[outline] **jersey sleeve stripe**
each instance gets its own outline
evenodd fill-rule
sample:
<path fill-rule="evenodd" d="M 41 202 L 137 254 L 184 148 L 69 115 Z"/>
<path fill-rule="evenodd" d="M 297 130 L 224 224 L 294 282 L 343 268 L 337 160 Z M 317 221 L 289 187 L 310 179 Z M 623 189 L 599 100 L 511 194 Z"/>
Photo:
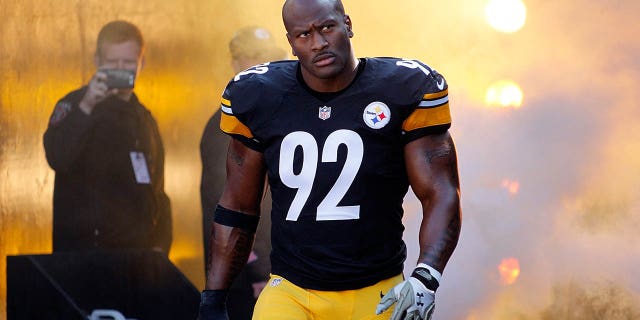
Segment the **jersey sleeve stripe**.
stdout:
<path fill-rule="evenodd" d="M 403 122 L 403 130 L 407 132 L 418 129 L 441 125 L 450 124 L 451 122 L 450 110 L 448 101 L 435 107 L 425 108 L 418 108 Z"/>
<path fill-rule="evenodd" d="M 418 107 L 421 108 L 431 108 L 440 106 L 445 104 L 449 102 L 448 95 L 448 88 L 443 90 L 435 93 L 424 94 L 422 99 Z"/>
<path fill-rule="evenodd" d="M 221 117 L 220 125 L 220 129 L 224 132 L 231 135 L 240 135 L 250 139 L 252 139 L 253 135 L 249 128 L 240 122 L 235 116 L 222 112 Z"/>
<path fill-rule="evenodd" d="M 231 108 L 227 106 L 226 106 L 223 104 L 222 103 L 220 107 L 222 112 L 223 113 L 229 115 L 233 115 L 233 112 Z"/>
<path fill-rule="evenodd" d="M 223 97 L 222 99 L 221 97 L 221 103 L 220 107 L 222 112 L 226 114 L 232 115 L 233 113 L 232 109 L 231 108 L 231 101 Z"/>
<path fill-rule="evenodd" d="M 432 93 L 424 94 L 423 96 L 423 100 L 433 100 L 442 98 L 446 96 L 448 96 L 448 89 L 444 89 L 443 91 L 435 92 L 437 93 Z"/>
<path fill-rule="evenodd" d="M 447 95 L 444 97 L 439 99 L 431 100 L 422 100 L 419 105 L 419 107 L 424 108 L 431 108 L 435 107 L 448 103 L 449 100 Z"/>

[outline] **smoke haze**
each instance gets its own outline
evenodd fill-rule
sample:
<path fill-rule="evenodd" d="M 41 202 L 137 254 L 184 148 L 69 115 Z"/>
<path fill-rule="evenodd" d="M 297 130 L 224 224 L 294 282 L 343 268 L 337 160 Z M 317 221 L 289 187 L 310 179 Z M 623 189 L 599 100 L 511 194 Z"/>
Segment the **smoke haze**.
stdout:
<path fill-rule="evenodd" d="M 355 51 L 358 56 L 395 56 L 420 59 L 442 73 L 448 81 L 453 120 L 452 133 L 457 144 L 462 188 L 463 223 L 460 243 L 447 267 L 438 295 L 435 319 L 467 320 L 502 319 L 542 320 L 555 319 L 589 319 L 589 309 L 595 319 L 638 319 L 640 280 L 634 273 L 640 266 L 640 122 L 640 32 L 636 20 L 640 2 L 632 0 L 608 0 L 599 2 L 523 0 L 528 9 L 524 29 L 512 34 L 497 33 L 484 20 L 484 0 L 425 1 L 421 0 L 379 1 L 343 0 L 353 22 Z M 272 31 L 280 46 L 289 50 L 280 16 L 281 0 L 191 1 L 178 4 L 165 1 L 66 1 L 6 0 L 0 10 L 2 44 L 0 59 L 0 274 L 5 274 L 5 255 L 51 252 L 51 201 L 54 175 L 45 162 L 41 138 L 57 98 L 86 82 L 93 72 L 92 57 L 97 31 L 107 21 L 118 18 L 131 20 L 140 26 L 148 43 L 147 62 L 135 90 L 157 119 L 167 152 L 166 183 L 174 212 L 174 241 L 170 258 L 197 287 L 203 287 L 198 143 L 207 118 L 218 108 L 220 92 L 232 74 L 227 43 L 237 28 L 258 24 Z M 522 89 L 524 98 L 521 108 L 488 108 L 483 101 L 487 89 L 498 80 L 514 80 Z M 406 270 L 411 270 L 416 259 L 418 204 L 411 194 L 406 203 L 407 243 L 411 249 Z M 497 265 L 505 258 L 519 259 L 520 275 L 513 285 L 502 285 Z M 0 279 L 0 319 L 6 307 L 5 282 Z M 518 193 L 511 193 L 502 185 L 505 180 L 519 183 Z"/>
<path fill-rule="evenodd" d="M 454 36 L 440 40 L 453 48 L 460 38 L 464 45 L 434 66 L 446 75 L 449 83 L 454 121 L 453 133 L 458 146 L 463 198 L 463 231 L 459 246 L 446 271 L 436 312 L 436 319 L 635 319 L 638 314 L 640 282 L 634 272 L 640 265 L 640 251 L 638 231 L 640 224 L 640 160 L 638 94 L 640 79 L 638 29 L 631 24 L 633 12 L 638 12 L 640 4 L 632 1 L 608 1 L 597 6 L 586 6 L 577 0 L 555 3 L 524 1 L 528 9 L 527 23 L 521 31 L 510 35 L 492 33 L 472 19 L 460 23 L 466 27 L 444 31 Z M 523 90 L 524 102 L 520 109 L 489 109 L 482 105 L 483 90 L 492 82 L 501 79 L 515 80 Z M 506 286 L 500 284 L 497 266 L 505 257 L 515 257 L 520 261 L 521 273 L 515 284 Z M 519 181 L 519 193 L 511 195 L 500 185 L 503 179 Z M 555 312 L 562 308 L 574 310 L 574 316 Z M 435 17 L 428 25 L 444 24 Z M 588 316 L 581 310 L 601 310 Z"/>

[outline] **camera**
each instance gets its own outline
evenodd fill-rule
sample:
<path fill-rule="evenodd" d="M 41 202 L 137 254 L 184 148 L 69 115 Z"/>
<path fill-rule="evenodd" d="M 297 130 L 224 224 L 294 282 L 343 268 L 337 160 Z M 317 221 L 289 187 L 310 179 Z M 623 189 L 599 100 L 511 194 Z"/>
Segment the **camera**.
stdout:
<path fill-rule="evenodd" d="M 109 89 L 130 89 L 134 87 L 136 73 L 134 70 L 116 69 L 105 69 L 101 70 L 107 75 L 106 83 Z"/>

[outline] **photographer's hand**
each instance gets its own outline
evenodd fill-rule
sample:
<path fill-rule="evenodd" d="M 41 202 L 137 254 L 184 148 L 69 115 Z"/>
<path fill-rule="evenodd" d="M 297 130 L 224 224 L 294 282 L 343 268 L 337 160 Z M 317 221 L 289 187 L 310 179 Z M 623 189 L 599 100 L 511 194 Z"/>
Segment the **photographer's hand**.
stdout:
<path fill-rule="evenodd" d="M 109 89 L 106 83 L 107 75 L 101 71 L 97 71 L 92 78 L 88 84 L 88 87 L 86 92 L 79 104 L 79 109 L 88 115 L 92 112 L 96 105 L 102 101 L 109 96 L 115 93 L 115 89 L 109 90 Z"/>

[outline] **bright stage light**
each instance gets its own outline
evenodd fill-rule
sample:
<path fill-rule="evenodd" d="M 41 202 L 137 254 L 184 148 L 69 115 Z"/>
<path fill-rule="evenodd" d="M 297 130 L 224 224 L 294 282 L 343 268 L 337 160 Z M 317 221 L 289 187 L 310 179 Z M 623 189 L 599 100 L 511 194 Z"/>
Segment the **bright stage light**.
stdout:
<path fill-rule="evenodd" d="M 512 33 L 521 29 L 524 25 L 526 18 L 526 8 L 524 4 L 521 0 L 491 0 L 485 8 L 485 16 L 488 23 L 495 29 L 501 32 Z"/>
<path fill-rule="evenodd" d="M 518 108 L 522 105 L 523 95 L 521 88 L 513 81 L 506 80 L 502 80 L 493 84 L 487 91 L 485 98 L 485 103 L 490 107 L 514 108 Z"/>
<path fill-rule="evenodd" d="M 498 267 L 499 272 L 500 276 L 500 282 L 505 285 L 510 285 L 514 284 L 517 280 L 520 274 L 520 267 L 519 260 L 515 258 L 509 257 L 511 258 L 506 258 L 502 260 Z"/>

